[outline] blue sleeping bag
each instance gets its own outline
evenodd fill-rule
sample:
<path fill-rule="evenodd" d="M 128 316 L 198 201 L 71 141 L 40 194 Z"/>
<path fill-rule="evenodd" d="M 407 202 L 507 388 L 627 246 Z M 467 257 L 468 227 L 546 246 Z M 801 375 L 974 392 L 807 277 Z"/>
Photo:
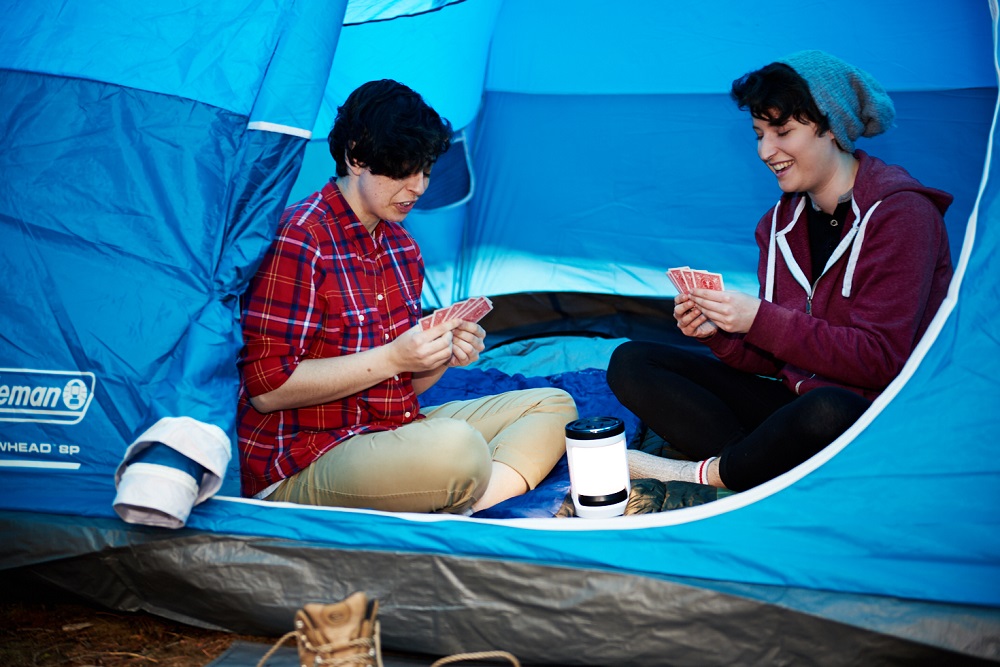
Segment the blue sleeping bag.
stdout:
<path fill-rule="evenodd" d="M 638 429 L 638 419 L 618 402 L 606 383 L 606 371 L 594 368 L 560 373 L 545 377 L 530 377 L 520 374 L 510 375 L 496 369 L 455 368 L 450 370 L 430 389 L 420 396 L 421 404 L 428 407 L 456 400 L 463 400 L 515 390 L 550 386 L 565 390 L 574 398 L 580 417 L 608 416 L 623 419 L 626 429 L 626 438 L 630 439 Z M 570 489 L 567 459 L 564 455 L 551 472 L 535 489 L 475 514 L 478 518 L 498 518 L 553 517 Z"/>

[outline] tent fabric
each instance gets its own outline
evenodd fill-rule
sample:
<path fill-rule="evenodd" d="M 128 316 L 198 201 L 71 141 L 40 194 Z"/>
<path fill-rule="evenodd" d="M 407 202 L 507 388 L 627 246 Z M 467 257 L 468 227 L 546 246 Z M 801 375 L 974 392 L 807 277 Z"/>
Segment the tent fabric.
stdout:
<path fill-rule="evenodd" d="M 182 0 L 149 6 L 138 3 L 67 3 L 60 0 L 13 2 L 0 29 L 0 68 L 106 82 L 130 88 L 188 98 L 227 110 L 245 114 L 250 112 L 280 32 L 274 28 L 279 21 L 287 20 L 290 2 L 275 0 L 226 0 L 209 4 Z M 339 28 L 339 16 L 334 16 L 331 27 Z"/>
<path fill-rule="evenodd" d="M 537 95 L 488 92 L 475 144 L 474 169 L 479 186 L 469 214 L 478 223 L 469 230 L 460 282 L 470 295 L 534 291 L 544 284 L 552 291 L 573 291 L 654 296 L 672 289 L 664 273 L 666 267 L 692 265 L 722 272 L 728 288 L 756 292 L 756 249 L 745 230 L 778 199 L 771 177 L 758 163 L 753 131 L 727 95 L 682 94 L 595 96 Z M 995 89 L 894 94 L 899 127 L 860 146 L 887 161 L 904 164 L 913 175 L 955 194 L 956 203 L 945 219 L 952 239 L 960 239 L 976 196 L 995 98 Z M 530 156 L 542 156 L 544 177 L 534 177 L 520 166 Z M 940 155 L 955 157 L 955 170 L 941 171 Z M 714 174 L 725 173 L 724 182 L 714 185 Z"/>
<path fill-rule="evenodd" d="M 494 33 L 485 89 L 489 91 L 538 95 L 571 95 L 728 94 L 733 79 L 778 57 L 813 47 L 879 65 L 871 70 L 889 91 L 961 90 L 995 86 L 995 75 L 987 58 L 975 57 L 976 49 L 990 42 L 990 3 L 968 3 L 959 9 L 937 3 L 896 0 L 844 5 L 845 10 L 863 11 L 856 20 L 834 20 L 820 8 L 801 8 L 797 14 L 750 10 L 739 0 L 726 0 L 680 9 L 657 0 L 636 0 L 613 10 L 599 0 L 578 0 L 569 12 L 560 0 L 517 0 L 505 3 Z M 962 60 L 964 67 L 941 55 L 951 46 L 964 53 L 951 55 Z M 788 23 L 804 29 L 786 30 Z"/>
<path fill-rule="evenodd" d="M 232 628 L 244 623 L 278 632 L 306 595 L 369 586 L 420 633 L 396 638 L 432 653 L 457 651 L 516 618 L 505 636 L 542 663 L 573 664 L 602 660 L 615 627 L 605 617 L 646 624 L 650 617 L 621 613 L 631 596 L 684 630 L 635 641 L 619 664 L 654 664 L 664 650 L 711 649 L 716 630 L 748 625 L 724 655 L 760 658 L 759 629 L 769 618 L 802 631 L 803 644 L 832 627 L 876 643 L 901 639 L 994 659 L 1000 658 L 1000 534 L 997 507 L 1000 467 L 991 449 L 1000 429 L 996 270 L 1000 190 L 993 162 L 997 92 L 996 2 L 849 2 L 838 11 L 869 20 L 834 23 L 821 7 L 798 7 L 786 40 L 763 39 L 791 19 L 732 1 L 701 8 L 646 1 L 620 8 L 590 0 L 580 3 L 468 0 L 344 26 L 345 4 L 230 1 L 206 7 L 179 1 L 149 11 L 112 0 L 92 9 L 53 1 L 13 4 L 0 27 L 0 264 L 7 289 L 0 290 L 0 530 L 0 569 L 24 568 L 68 586 L 82 568 L 103 574 L 89 594 L 107 603 Z M 238 498 L 234 456 L 218 495 L 194 507 L 180 531 L 125 524 L 114 512 L 114 474 L 129 444 L 160 418 L 191 418 L 233 436 L 239 301 L 289 197 L 318 188 L 333 172 L 316 154 L 338 102 L 360 81 L 392 75 L 420 91 L 464 133 L 471 158 L 469 202 L 413 213 L 406 222 L 418 239 L 442 236 L 452 243 L 427 243 L 428 306 L 486 293 L 498 304 L 548 306 L 551 327 L 615 317 L 595 306 L 594 318 L 562 310 L 574 292 L 600 306 L 636 298 L 669 303 L 666 266 L 696 264 L 724 273 L 727 285 L 751 290 L 753 224 L 778 193 L 757 161 L 747 121 L 726 97 L 727 80 L 803 46 L 826 48 L 875 74 L 897 102 L 897 128 L 860 146 L 957 197 L 947 217 L 957 271 L 946 302 L 902 374 L 852 429 L 813 459 L 765 485 L 700 507 L 623 519 L 472 519 L 270 504 Z M 944 629 L 957 617 L 970 631 L 951 636 Z M 200 607 L 194 590 L 221 606 Z M 554 638 L 580 634 L 574 647 Z"/>
<path fill-rule="evenodd" d="M 243 49 L 255 62 L 251 73 L 242 60 L 214 59 L 202 79 L 183 53 L 213 43 L 202 31 L 211 29 L 212 17 L 181 4 L 139 16 L 131 9 L 107 17 L 103 7 L 86 21 L 49 3 L 26 3 L 13 12 L 5 30 L 21 29 L 3 63 L 21 68 L 0 70 L 5 103 L 0 119 L 4 138 L 0 213 L 7 278 L 18 288 L 5 299 L 2 311 L 19 325 L 5 330 L 4 380 L 26 377 L 17 370 L 27 368 L 40 385 L 4 384 L 15 389 L 60 388 L 66 368 L 87 367 L 97 379 L 72 431 L 55 431 L 46 414 L 55 407 L 19 404 L 4 418 L 4 446 L 15 455 L 3 471 L 14 471 L 11 487 L 15 505 L 54 488 L 65 490 L 54 505 L 93 511 L 85 495 L 106 486 L 105 471 L 118 465 L 126 446 L 144 429 L 164 417 L 195 419 L 230 436 L 233 430 L 237 376 L 232 360 L 239 343 L 236 302 L 271 236 L 295 175 L 305 140 L 287 133 L 248 130 L 248 113 L 264 113 L 269 104 L 221 97 L 234 90 L 256 92 L 260 102 L 288 71 L 267 51 Z M 213 16 L 221 35 L 240 28 L 271 49 L 279 49 L 279 36 L 312 18 L 232 4 Z M 80 56 L 74 66 L 88 68 L 87 76 L 63 65 L 63 53 L 44 41 L 54 27 L 70 35 L 67 21 L 80 24 L 81 45 L 91 45 L 93 68 Z M 130 34 L 136 58 L 124 61 L 113 40 L 100 41 L 96 27 Z M 316 114 L 324 86 L 295 98 Z M 176 61 L 150 45 L 136 49 L 151 30 Z M 230 470 L 222 491 L 237 493 L 238 482 Z M 32 67 L 18 65 L 31 52 L 38 56 Z M 332 60 L 334 43 L 327 41 L 326 69 Z M 169 75 L 145 62 L 155 56 Z M 283 116 L 257 116 L 287 123 Z M 175 68 L 193 68 L 178 75 Z"/>

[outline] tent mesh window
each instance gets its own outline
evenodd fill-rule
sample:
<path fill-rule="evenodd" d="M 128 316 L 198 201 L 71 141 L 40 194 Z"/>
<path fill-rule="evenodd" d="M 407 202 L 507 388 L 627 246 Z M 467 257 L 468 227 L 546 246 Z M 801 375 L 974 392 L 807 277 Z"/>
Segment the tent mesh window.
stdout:
<path fill-rule="evenodd" d="M 464 131 L 454 134 L 449 149 L 439 157 L 433 168 L 430 184 L 414 207 L 420 210 L 433 210 L 458 205 L 468 201 L 472 194 L 472 171 Z"/>

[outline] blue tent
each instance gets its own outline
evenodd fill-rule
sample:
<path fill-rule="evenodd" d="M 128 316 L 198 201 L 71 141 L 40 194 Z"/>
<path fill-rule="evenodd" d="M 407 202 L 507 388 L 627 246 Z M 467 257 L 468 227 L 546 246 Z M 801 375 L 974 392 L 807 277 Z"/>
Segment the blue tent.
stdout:
<path fill-rule="evenodd" d="M 1000 185 L 992 168 L 997 84 L 996 0 L 957 3 L 845 0 L 834 14 L 822 6 L 749 8 L 736 0 L 708 3 L 488 0 L 442 1 L 254 0 L 77 3 L 37 0 L 8 3 L 0 30 L 0 253 L 4 288 L 0 294 L 0 569 L 27 572 L 120 609 L 142 609 L 191 623 L 239 631 L 281 633 L 301 603 L 364 589 L 381 598 L 384 644 L 433 654 L 501 646 L 542 664 L 683 664 L 790 662 L 826 646 L 844 663 L 930 651 L 1000 659 L 1000 466 L 991 449 L 1000 431 L 997 246 L 1000 235 Z M 665 267 L 695 263 L 724 273 L 728 287 L 754 291 L 752 225 L 779 195 L 756 157 L 746 117 L 728 99 L 729 83 L 745 72 L 804 47 L 826 49 L 874 73 L 896 100 L 897 128 L 860 146 L 956 197 L 947 219 L 957 271 L 947 300 L 905 370 L 855 427 L 813 459 L 765 485 L 698 507 L 621 519 L 479 518 L 412 515 L 279 505 L 239 498 L 233 456 L 239 296 L 263 253 L 285 202 L 317 189 L 334 171 L 324 141 L 338 103 L 363 80 L 392 77 L 420 91 L 456 127 L 456 142 L 436 169 L 432 189 L 407 221 L 427 260 L 426 308 L 481 294 L 518 304 L 518 295 L 575 294 L 617 299 L 671 297 Z M 117 472 L 127 449 L 158 423 L 174 430 L 192 449 L 221 448 L 207 496 L 177 530 L 124 523 L 114 509 Z"/>

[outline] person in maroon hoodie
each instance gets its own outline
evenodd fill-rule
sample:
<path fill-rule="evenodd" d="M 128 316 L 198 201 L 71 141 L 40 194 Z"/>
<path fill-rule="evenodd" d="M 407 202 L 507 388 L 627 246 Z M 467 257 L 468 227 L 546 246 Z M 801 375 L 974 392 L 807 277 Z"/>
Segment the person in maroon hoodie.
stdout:
<path fill-rule="evenodd" d="M 826 447 L 851 426 L 900 371 L 944 299 L 953 272 L 943 215 L 953 199 L 948 193 L 924 186 L 905 171 L 854 148 L 856 138 L 878 135 L 890 127 L 896 114 L 890 97 L 870 75 L 822 51 L 805 50 L 734 80 L 731 95 L 740 108 L 749 111 L 760 157 L 775 176 L 783 195 L 757 224 L 759 295 L 697 288 L 675 299 L 674 316 L 682 333 L 703 343 L 716 357 L 657 343 L 630 341 L 616 349 L 608 366 L 608 383 L 620 401 L 690 462 L 629 451 L 631 477 L 690 481 L 741 492 L 788 471 Z"/>

